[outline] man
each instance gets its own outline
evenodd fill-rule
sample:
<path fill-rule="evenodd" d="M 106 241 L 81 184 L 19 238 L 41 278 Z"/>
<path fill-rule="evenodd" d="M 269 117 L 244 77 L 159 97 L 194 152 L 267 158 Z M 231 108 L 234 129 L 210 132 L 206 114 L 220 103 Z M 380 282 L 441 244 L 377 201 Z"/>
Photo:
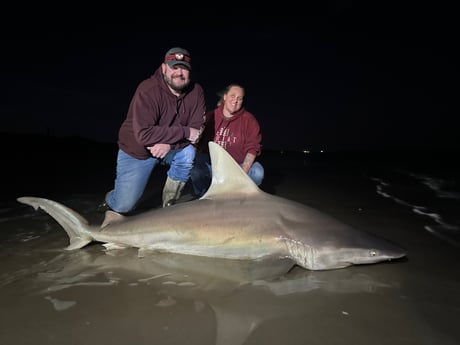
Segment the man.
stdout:
<path fill-rule="evenodd" d="M 168 165 L 167 176 L 162 195 L 162 203 L 163 207 L 174 204 L 178 199 L 185 184 L 189 179 L 195 156 L 195 150 L 192 144 L 196 144 L 200 138 L 205 112 L 205 99 L 202 87 L 191 80 L 191 58 L 188 50 L 178 47 L 173 47 L 165 54 L 164 61 L 151 77 L 141 82 L 137 88 L 130 104 L 127 115 L 119 130 L 116 174 L 114 189 L 106 194 L 104 202 L 98 207 L 99 211 L 104 212 L 109 209 L 119 213 L 128 213 L 134 210 L 144 191 L 153 170 L 157 164 Z"/>

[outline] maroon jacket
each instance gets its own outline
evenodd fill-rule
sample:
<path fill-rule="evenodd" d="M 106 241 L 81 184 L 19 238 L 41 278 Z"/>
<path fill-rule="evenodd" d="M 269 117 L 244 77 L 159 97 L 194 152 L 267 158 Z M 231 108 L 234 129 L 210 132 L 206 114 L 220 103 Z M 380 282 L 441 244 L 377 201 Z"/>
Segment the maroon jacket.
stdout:
<path fill-rule="evenodd" d="M 211 140 L 223 147 L 235 160 L 238 164 L 242 164 L 247 153 L 251 153 L 256 156 L 260 155 L 262 147 L 261 142 L 262 139 L 259 124 L 254 115 L 243 108 L 241 109 L 229 119 L 226 119 L 223 114 L 223 104 L 212 111 L 206 114 L 206 127 L 199 145 L 199 150 L 203 151 L 207 151 L 207 142 Z"/>
<path fill-rule="evenodd" d="M 165 82 L 160 68 L 158 68 L 152 76 L 139 84 L 131 101 L 126 118 L 119 129 L 118 144 L 119 148 L 128 154 L 138 159 L 146 159 L 151 157 L 150 151 L 145 148 L 158 143 L 170 144 L 172 149 L 182 148 L 191 143 L 187 139 L 190 134 L 190 128 L 199 129 L 203 124 L 206 107 L 204 93 L 202 87 L 196 83 L 192 83 L 187 91 L 179 97 L 172 94 Z"/>

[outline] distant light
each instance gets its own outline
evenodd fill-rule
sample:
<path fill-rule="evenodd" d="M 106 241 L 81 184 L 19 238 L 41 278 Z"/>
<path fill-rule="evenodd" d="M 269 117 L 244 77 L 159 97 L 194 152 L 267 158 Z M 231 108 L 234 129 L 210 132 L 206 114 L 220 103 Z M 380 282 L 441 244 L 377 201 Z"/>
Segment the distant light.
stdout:
<path fill-rule="evenodd" d="M 304 149 L 303 152 L 305 154 L 309 154 L 310 152 L 310 150 L 306 149 Z"/>
<path fill-rule="evenodd" d="M 323 153 L 325 151 L 322 149 L 321 148 L 320 153 Z"/>

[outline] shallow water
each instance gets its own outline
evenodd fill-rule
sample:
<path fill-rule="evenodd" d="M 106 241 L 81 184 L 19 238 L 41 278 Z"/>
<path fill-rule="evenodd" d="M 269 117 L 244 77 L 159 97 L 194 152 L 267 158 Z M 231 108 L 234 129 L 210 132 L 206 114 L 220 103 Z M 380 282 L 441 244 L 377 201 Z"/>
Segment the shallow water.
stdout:
<path fill-rule="evenodd" d="M 457 344 L 460 334 L 457 323 L 460 318 L 460 277 L 458 243 L 458 185 L 449 169 L 426 173 L 418 164 L 403 165 L 396 161 L 330 156 L 287 159 L 273 155 L 264 159 L 268 173 L 265 188 L 269 192 L 313 206 L 357 228 L 364 229 L 396 242 L 408 251 L 408 257 L 402 260 L 328 271 L 309 271 L 296 267 L 284 274 L 290 263 L 275 259 L 252 262 L 210 259 L 168 254 L 139 253 L 134 249 L 108 251 L 97 242 L 75 251 L 65 251 L 69 239 L 62 228 L 47 214 L 18 203 L 11 197 L 2 199 L 0 216 L 0 344 L 7 344 L 213 344 L 219 345 L 280 344 Z M 33 195 L 53 198 L 73 208 L 93 222 L 100 222 L 101 215 L 93 212 L 110 182 L 110 168 L 103 174 L 95 165 L 79 163 L 78 170 L 59 170 L 60 178 L 51 183 L 50 170 L 43 170 L 43 185 L 33 185 Z M 158 190 L 153 190 L 143 205 L 150 207 L 158 202 Z M 23 185 L 16 189 L 26 196 Z M 8 191 L 15 194 L 13 184 Z"/>

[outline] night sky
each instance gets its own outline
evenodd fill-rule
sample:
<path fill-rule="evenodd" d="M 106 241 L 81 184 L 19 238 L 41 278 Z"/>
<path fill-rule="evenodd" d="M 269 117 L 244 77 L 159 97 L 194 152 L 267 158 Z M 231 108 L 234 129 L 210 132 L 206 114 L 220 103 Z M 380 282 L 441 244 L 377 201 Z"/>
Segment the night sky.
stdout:
<path fill-rule="evenodd" d="M 56 32 L 30 31 L 26 34 L 2 34 L 3 56 L 1 69 L 2 81 L 2 131 L 83 137 L 105 142 L 116 142 L 118 129 L 125 116 L 131 98 L 139 82 L 149 77 L 162 62 L 165 52 L 173 46 L 181 46 L 191 51 L 194 79 L 203 86 L 209 107 L 213 107 L 218 99 L 216 93 L 232 82 L 241 83 L 246 89 L 245 107 L 257 117 L 262 127 L 263 146 L 268 149 L 301 149 L 335 151 L 392 148 L 460 147 L 459 134 L 457 27 L 453 9 L 445 7 L 412 7 L 356 6 L 353 1 L 339 2 L 303 16 L 276 16 L 237 21 L 213 20 L 195 25 L 181 25 L 174 30 L 98 32 L 82 31 L 66 31 Z"/>

